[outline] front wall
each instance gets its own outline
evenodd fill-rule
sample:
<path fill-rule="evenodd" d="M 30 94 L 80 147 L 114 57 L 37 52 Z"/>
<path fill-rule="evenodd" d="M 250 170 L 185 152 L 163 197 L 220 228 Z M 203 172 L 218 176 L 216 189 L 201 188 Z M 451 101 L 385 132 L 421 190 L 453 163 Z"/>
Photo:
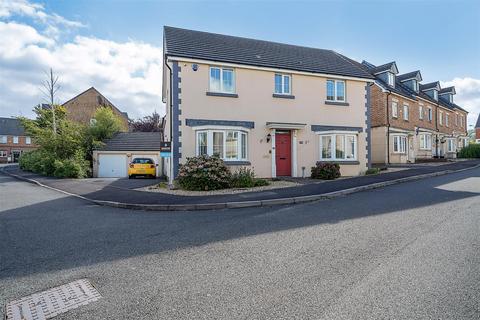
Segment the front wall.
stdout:
<path fill-rule="evenodd" d="M 365 108 L 366 98 L 365 82 L 355 81 L 347 81 L 346 89 L 348 106 L 333 106 L 324 104 L 326 97 L 326 78 L 316 77 L 292 74 L 292 93 L 296 99 L 284 99 L 271 97 L 274 91 L 274 72 L 236 68 L 236 91 L 238 98 L 217 97 L 207 96 L 209 77 L 209 65 L 199 64 L 198 71 L 194 72 L 190 63 L 178 63 L 181 67 L 181 113 L 180 117 L 181 125 L 181 152 L 182 156 L 180 163 L 184 162 L 186 157 L 195 156 L 195 128 L 185 126 L 185 119 L 204 119 L 254 121 L 256 127 L 249 132 L 248 155 L 257 175 L 261 177 L 270 177 L 272 164 L 271 155 L 271 143 L 266 143 L 266 137 L 269 131 L 266 127 L 266 122 L 305 123 L 305 128 L 297 132 L 297 152 L 298 156 L 297 171 L 298 175 L 302 176 L 302 167 L 305 167 L 305 175 L 310 175 L 310 169 L 316 162 L 319 157 L 319 138 L 311 129 L 311 124 L 361 127 L 365 130 L 358 135 L 358 142 L 357 155 L 360 165 L 341 165 L 341 171 L 343 175 L 356 175 L 366 170 L 366 140 L 365 127 L 366 121 Z"/>

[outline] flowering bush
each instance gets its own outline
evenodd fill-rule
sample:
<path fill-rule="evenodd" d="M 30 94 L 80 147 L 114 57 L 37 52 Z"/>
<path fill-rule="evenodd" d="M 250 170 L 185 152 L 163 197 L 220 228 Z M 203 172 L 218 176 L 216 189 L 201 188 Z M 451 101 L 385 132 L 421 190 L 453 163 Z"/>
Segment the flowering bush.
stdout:
<path fill-rule="evenodd" d="M 339 164 L 335 163 L 331 163 L 317 162 L 315 167 L 311 167 L 311 178 L 317 179 L 332 180 L 336 179 L 336 178 L 340 177 L 340 168 Z"/>
<path fill-rule="evenodd" d="M 180 166 L 177 181 L 180 187 L 186 190 L 206 191 L 227 188 L 230 186 L 231 174 L 228 168 L 223 161 L 217 156 L 202 155 L 197 157 L 187 158 L 186 163 Z"/>

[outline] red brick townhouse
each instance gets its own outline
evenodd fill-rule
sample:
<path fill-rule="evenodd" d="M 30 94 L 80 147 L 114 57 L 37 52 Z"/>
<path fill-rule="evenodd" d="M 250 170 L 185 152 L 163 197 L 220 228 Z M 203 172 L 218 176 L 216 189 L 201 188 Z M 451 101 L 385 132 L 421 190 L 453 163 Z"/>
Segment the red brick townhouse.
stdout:
<path fill-rule="evenodd" d="M 36 147 L 33 143 L 31 138 L 26 135 L 23 127 L 18 119 L 10 118 L 0 118 L 0 163 L 17 162 L 20 156 L 24 152 L 29 151 L 35 149 Z"/>
<path fill-rule="evenodd" d="M 371 119 L 372 163 L 405 163 L 434 158 L 455 158 L 457 151 L 468 143 L 467 130 L 467 116 L 468 112 L 453 102 L 453 97 L 455 93 L 455 87 L 441 88 L 439 82 L 421 84 L 422 76 L 420 71 L 414 71 L 403 74 L 399 74 L 396 63 L 392 62 L 377 66 L 363 60 L 362 64 L 375 78 L 375 84 L 371 90 Z"/>

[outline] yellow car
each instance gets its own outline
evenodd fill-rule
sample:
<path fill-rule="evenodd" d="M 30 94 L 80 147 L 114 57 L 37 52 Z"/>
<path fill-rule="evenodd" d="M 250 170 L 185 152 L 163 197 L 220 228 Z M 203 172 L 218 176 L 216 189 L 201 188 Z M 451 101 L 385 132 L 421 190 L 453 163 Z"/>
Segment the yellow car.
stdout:
<path fill-rule="evenodd" d="M 138 176 L 145 176 L 153 178 L 157 177 L 156 176 L 156 165 L 154 161 L 152 159 L 148 158 L 135 158 L 129 165 L 128 171 L 128 175 L 130 179 L 135 177 Z"/>

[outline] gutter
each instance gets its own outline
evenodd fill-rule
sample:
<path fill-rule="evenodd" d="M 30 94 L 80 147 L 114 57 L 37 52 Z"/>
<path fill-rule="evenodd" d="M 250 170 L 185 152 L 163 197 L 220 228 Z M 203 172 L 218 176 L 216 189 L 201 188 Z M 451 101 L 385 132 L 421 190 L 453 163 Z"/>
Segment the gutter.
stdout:
<path fill-rule="evenodd" d="M 387 91 L 387 95 L 386 99 L 387 105 L 386 111 L 387 129 L 387 165 L 390 165 L 390 130 L 389 111 L 389 97 L 391 93 L 391 91 Z"/>

